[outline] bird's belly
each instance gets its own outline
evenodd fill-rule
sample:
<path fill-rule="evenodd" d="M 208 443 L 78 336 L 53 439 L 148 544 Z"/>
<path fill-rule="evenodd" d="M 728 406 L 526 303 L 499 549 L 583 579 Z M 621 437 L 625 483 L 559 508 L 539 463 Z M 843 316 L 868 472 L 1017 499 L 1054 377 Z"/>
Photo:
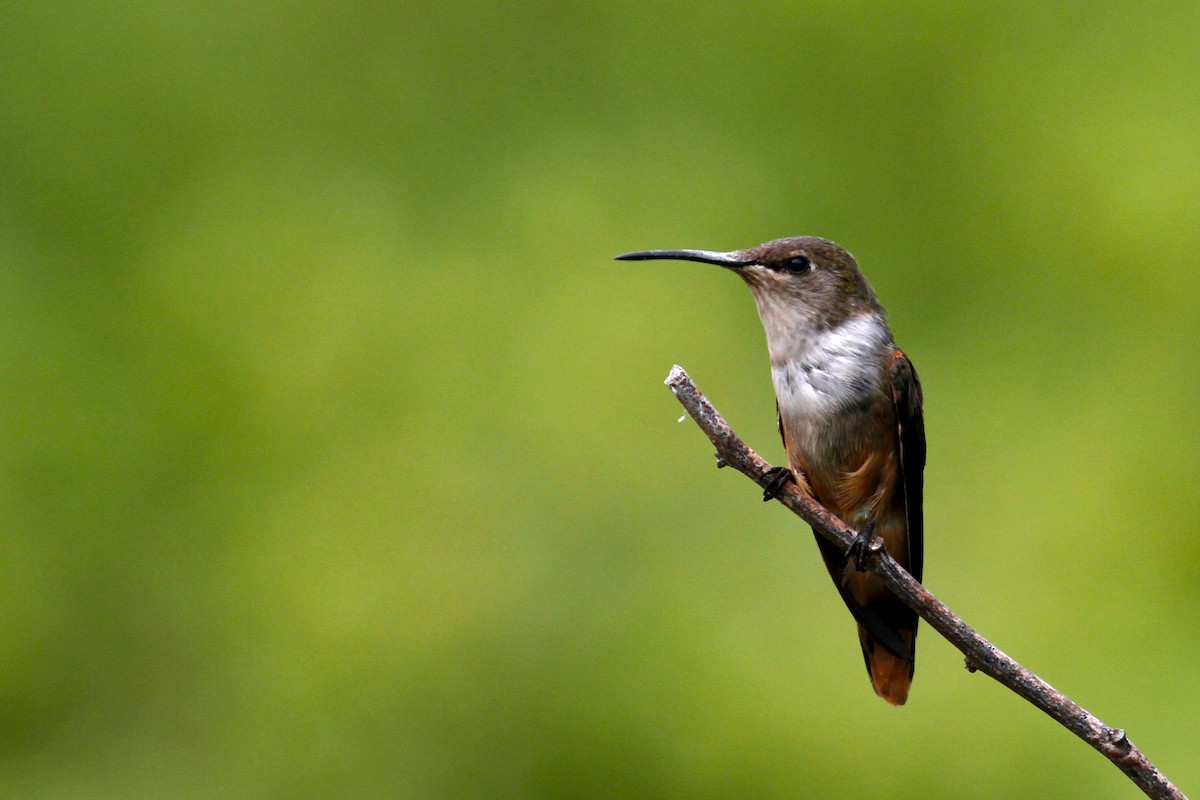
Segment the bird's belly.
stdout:
<path fill-rule="evenodd" d="M 899 470 L 894 415 L 889 398 L 882 395 L 866 401 L 861 401 L 832 412 L 821 413 L 800 403 L 788 408 L 780 401 L 780 420 L 789 466 L 795 472 L 801 473 L 814 497 L 852 527 L 859 528 L 872 518 L 877 518 L 890 504 Z"/>

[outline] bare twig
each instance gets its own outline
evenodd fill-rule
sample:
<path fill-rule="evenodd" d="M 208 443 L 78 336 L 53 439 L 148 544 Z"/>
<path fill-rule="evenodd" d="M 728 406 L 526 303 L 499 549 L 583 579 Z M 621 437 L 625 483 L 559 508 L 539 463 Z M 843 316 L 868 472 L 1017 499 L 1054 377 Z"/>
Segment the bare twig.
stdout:
<path fill-rule="evenodd" d="M 1132 743 L 1121 729 L 1111 728 L 990 643 L 944 605 L 892 559 L 876 537 L 869 548 L 868 570 L 880 576 L 892 591 L 965 655 L 968 669 L 982 671 L 1039 708 L 1108 758 L 1152 799 L 1186 800 L 1185 796 Z M 745 445 L 702 394 L 681 367 L 675 366 L 665 382 L 717 449 L 718 465 L 730 465 L 765 488 L 769 478 L 765 475 L 772 466 Z M 777 499 L 830 541 L 846 551 L 857 533 L 790 482 L 778 492 Z"/>

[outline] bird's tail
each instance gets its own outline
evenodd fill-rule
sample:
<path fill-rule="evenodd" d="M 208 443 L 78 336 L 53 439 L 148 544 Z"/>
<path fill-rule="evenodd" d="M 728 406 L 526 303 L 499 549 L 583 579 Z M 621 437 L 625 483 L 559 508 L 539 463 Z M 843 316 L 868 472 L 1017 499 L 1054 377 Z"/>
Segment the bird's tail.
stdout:
<path fill-rule="evenodd" d="M 863 625 L 859 623 L 858 631 L 866 667 L 876 694 L 891 704 L 898 706 L 906 703 L 914 672 L 914 660 L 911 656 L 906 658 L 895 655 L 883 646 L 877 643 Z M 909 653 L 913 652 L 914 629 L 900 629 L 895 632 L 904 642 Z"/>

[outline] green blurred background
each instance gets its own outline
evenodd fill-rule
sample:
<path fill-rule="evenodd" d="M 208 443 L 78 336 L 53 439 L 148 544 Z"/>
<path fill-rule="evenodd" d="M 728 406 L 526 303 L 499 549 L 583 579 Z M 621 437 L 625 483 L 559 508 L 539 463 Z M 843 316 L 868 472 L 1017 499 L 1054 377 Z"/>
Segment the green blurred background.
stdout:
<path fill-rule="evenodd" d="M 857 254 L 924 380 L 929 442 L 926 575 L 928 586 L 994 642 L 1130 737 L 1183 789 L 1200 792 L 1199 712 L 1199 409 L 1200 8 L 1193 3 L 424 3 L 6 3 L 0 43 L 0 411 L 3 415 L 0 546 L 0 796 L 18 798 L 455 798 L 1136 797 L 1137 789 L 1089 748 L 984 676 L 967 674 L 958 653 L 926 628 L 909 706 L 893 710 L 871 693 L 852 628 L 805 527 L 735 474 L 713 470 L 710 447 L 661 383 L 673 363 L 682 363 L 753 447 L 780 459 L 763 338 L 746 288 L 721 270 L 683 263 L 616 264 L 613 254 L 650 247 L 738 248 L 801 232 L 834 238 Z"/>

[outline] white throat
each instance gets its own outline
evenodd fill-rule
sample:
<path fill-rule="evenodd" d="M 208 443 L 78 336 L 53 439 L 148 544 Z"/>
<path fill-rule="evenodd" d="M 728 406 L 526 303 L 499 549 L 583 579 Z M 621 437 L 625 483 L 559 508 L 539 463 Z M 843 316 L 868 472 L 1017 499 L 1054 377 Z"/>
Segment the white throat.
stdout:
<path fill-rule="evenodd" d="M 773 381 L 782 414 L 786 417 L 826 417 L 845 407 L 857 404 L 882 391 L 887 361 L 894 346 L 891 333 L 882 317 L 875 313 L 866 313 L 847 320 L 831 329 L 815 333 L 807 324 L 791 329 L 768 331 L 768 345 L 771 356 Z"/>

